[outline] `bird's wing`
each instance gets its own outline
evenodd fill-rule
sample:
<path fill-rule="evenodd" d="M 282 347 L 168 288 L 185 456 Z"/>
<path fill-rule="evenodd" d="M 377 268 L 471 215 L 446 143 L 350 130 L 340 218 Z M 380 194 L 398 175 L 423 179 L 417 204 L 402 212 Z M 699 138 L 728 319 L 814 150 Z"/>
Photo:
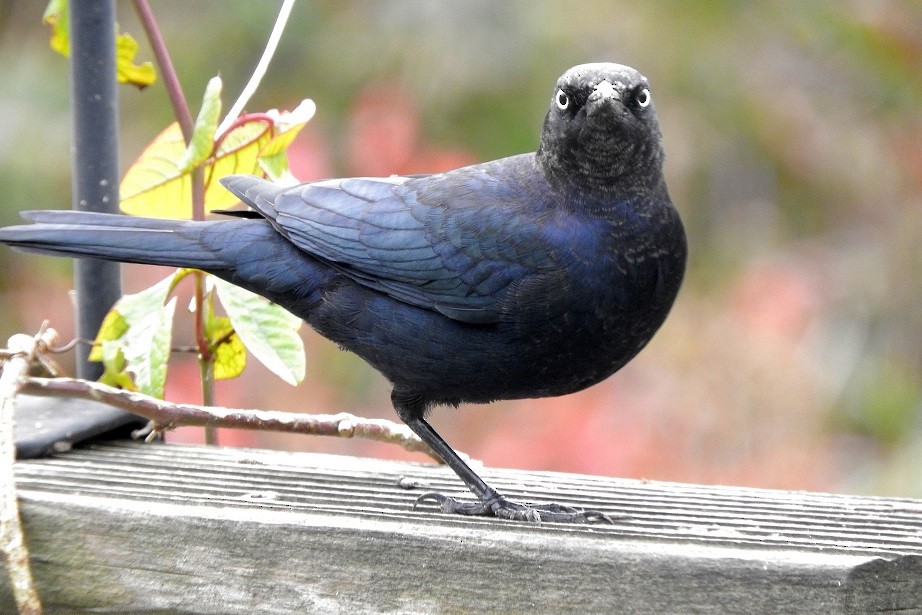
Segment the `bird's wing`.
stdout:
<path fill-rule="evenodd" d="M 468 323 L 494 323 L 501 315 L 512 284 L 531 274 L 551 267 L 551 250 L 533 218 L 514 214 L 515 189 L 485 172 L 470 171 L 425 177 L 357 178 L 318 182 L 285 189 L 264 180 L 248 176 L 234 176 L 222 180 L 226 187 L 269 220 L 277 230 L 301 249 L 328 262 L 359 283 L 408 303 L 438 311 L 450 318 Z"/>

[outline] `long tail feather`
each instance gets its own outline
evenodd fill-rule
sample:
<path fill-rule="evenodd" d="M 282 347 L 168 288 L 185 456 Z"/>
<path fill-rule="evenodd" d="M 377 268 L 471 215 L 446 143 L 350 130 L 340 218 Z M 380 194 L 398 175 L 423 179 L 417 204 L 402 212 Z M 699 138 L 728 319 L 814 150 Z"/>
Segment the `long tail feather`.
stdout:
<path fill-rule="evenodd" d="M 75 211 L 32 211 L 23 213 L 23 218 L 34 223 L 0 229 L 0 241 L 20 250 L 60 256 L 91 257 L 115 261 L 207 269 L 219 269 L 226 266 L 219 253 L 208 248 L 202 237 L 211 224 L 238 224 L 244 221 L 195 222 L 144 218 L 129 216 Z"/>

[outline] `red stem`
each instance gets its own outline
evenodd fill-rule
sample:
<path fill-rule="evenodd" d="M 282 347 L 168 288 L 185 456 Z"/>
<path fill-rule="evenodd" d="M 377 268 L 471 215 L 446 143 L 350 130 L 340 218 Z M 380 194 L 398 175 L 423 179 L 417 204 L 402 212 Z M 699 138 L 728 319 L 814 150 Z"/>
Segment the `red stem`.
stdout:
<path fill-rule="evenodd" d="M 155 58 L 163 76 L 165 87 L 185 141 L 188 146 L 194 130 L 194 123 L 190 110 L 166 45 L 149 4 L 146 0 L 134 0 L 134 5 L 139 18 L 144 28 L 154 54 Z M 192 220 L 204 220 L 205 216 L 204 197 L 204 174 L 199 168 L 192 175 Z"/>
<path fill-rule="evenodd" d="M 188 143 L 191 139 L 194 127 L 194 122 L 164 40 L 152 12 L 148 0 L 134 0 L 134 5 L 139 18 L 144 28 L 158 65 L 162 73 L 166 89 L 177 120 L 180 126 L 184 139 Z"/>
<path fill-rule="evenodd" d="M 194 130 L 194 124 L 192 116 L 166 45 L 147 0 L 134 0 L 135 9 L 144 28 L 163 78 L 166 89 L 186 144 L 190 143 Z M 195 276 L 195 334 L 203 380 L 203 402 L 207 405 L 213 405 L 212 353 L 204 330 L 205 290 L 203 273 L 197 272 Z M 204 168 L 200 165 L 193 170 L 191 177 L 192 220 L 205 220 L 205 199 Z M 206 435 L 206 440 L 214 441 L 214 432 Z"/>

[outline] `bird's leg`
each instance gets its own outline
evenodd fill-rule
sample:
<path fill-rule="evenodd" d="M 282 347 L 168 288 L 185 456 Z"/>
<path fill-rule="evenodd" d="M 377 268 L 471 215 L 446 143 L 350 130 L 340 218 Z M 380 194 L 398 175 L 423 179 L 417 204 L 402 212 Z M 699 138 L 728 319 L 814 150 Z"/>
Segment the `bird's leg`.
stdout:
<path fill-rule="evenodd" d="M 443 512 L 467 515 L 483 515 L 516 520 L 564 522 L 612 522 L 608 516 L 598 511 L 581 511 L 570 507 L 557 504 L 546 504 L 526 505 L 509 500 L 483 481 L 439 435 L 422 417 L 402 417 L 412 431 L 418 435 L 459 477 L 478 498 L 480 502 L 463 502 L 440 493 L 433 492 L 422 495 L 416 502 L 432 501 L 438 504 Z"/>

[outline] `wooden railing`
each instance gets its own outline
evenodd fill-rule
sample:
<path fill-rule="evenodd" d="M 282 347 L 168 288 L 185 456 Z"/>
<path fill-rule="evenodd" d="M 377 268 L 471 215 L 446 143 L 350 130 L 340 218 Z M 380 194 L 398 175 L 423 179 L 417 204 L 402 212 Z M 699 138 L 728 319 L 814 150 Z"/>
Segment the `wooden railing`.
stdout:
<path fill-rule="evenodd" d="M 37 586 L 47 613 L 532 613 L 922 613 L 922 501 L 678 484 L 552 473 L 483 469 L 485 479 L 514 498 L 531 501 L 551 500 L 605 511 L 614 518 L 614 525 L 533 524 L 443 515 L 430 505 L 412 508 L 420 492 L 397 487 L 401 476 L 447 493 L 466 493 L 451 471 L 443 467 L 326 455 L 123 442 L 96 445 L 50 458 L 17 462 L 17 482 Z M 0 593 L 0 613 L 14 613 L 7 586 Z"/>

